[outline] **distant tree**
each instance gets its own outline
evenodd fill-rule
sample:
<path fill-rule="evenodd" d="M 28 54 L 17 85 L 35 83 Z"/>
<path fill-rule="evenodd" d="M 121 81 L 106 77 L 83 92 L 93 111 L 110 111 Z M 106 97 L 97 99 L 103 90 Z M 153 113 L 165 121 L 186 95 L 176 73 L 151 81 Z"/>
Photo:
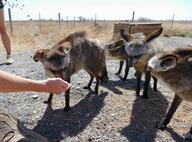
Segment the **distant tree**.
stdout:
<path fill-rule="evenodd" d="M 151 22 L 152 20 L 148 18 L 142 17 L 140 17 L 136 20 L 139 22 Z"/>

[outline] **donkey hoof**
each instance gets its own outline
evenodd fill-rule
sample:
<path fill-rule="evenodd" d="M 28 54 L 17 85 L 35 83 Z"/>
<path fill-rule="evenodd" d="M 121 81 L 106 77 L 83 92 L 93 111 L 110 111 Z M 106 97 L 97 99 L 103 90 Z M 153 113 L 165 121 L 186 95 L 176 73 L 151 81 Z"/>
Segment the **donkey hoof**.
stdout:
<path fill-rule="evenodd" d="M 90 87 L 88 86 L 84 86 L 83 89 L 90 89 Z"/>
<path fill-rule="evenodd" d="M 144 94 L 142 95 L 142 99 L 148 99 L 148 95 Z"/>
<path fill-rule="evenodd" d="M 70 110 L 70 106 L 65 106 L 63 110 L 66 112 Z"/>
<path fill-rule="evenodd" d="M 47 100 L 42 103 L 46 104 L 51 104 L 52 102 L 48 100 Z"/>
<path fill-rule="evenodd" d="M 126 81 L 126 78 L 123 77 L 121 80 Z"/>
<path fill-rule="evenodd" d="M 164 131 L 166 127 L 165 125 L 160 122 L 157 122 L 156 125 L 156 129 L 158 129 Z"/>
<path fill-rule="evenodd" d="M 118 72 L 116 72 L 115 75 L 119 76 L 121 74 Z"/>

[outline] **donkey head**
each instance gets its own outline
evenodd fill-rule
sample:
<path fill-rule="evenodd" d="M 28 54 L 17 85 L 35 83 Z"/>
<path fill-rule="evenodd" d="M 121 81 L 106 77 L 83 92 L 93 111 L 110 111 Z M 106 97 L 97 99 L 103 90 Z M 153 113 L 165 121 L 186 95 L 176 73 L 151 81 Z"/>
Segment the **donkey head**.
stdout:
<path fill-rule="evenodd" d="M 50 73 L 55 76 L 58 76 L 55 74 L 61 74 L 59 73 L 64 72 L 67 67 L 69 63 L 69 52 L 71 47 L 71 43 L 67 42 L 64 43 L 60 45 L 56 45 L 52 48 L 48 49 L 41 49 L 37 50 L 34 56 L 33 57 L 34 61 L 38 62 L 39 60 L 42 63 L 46 71 L 50 74 Z"/>
<path fill-rule="evenodd" d="M 121 35 L 124 41 L 124 43 L 125 49 L 129 57 L 133 56 L 131 57 L 142 55 L 149 52 L 150 48 L 149 49 L 148 43 L 160 35 L 163 29 L 164 28 L 159 28 L 159 29 L 146 36 L 142 37 L 140 37 L 134 38 L 132 35 L 130 39 L 130 35 L 126 34 L 124 30 L 121 30 Z"/>

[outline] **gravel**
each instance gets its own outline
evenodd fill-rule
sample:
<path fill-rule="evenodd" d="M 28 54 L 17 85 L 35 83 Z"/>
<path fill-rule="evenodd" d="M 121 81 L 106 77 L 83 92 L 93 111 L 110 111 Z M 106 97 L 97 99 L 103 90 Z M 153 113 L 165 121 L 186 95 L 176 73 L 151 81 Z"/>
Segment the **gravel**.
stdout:
<path fill-rule="evenodd" d="M 51 141 L 66 141 L 73 142 L 84 141 L 99 142 L 108 141 L 112 142 L 116 141 L 129 142 L 168 142 L 180 142 L 185 141 L 183 136 L 189 129 L 192 121 L 190 117 L 192 113 L 191 111 L 192 105 L 187 102 L 183 102 L 176 113 L 165 131 L 159 131 L 155 129 L 156 122 L 160 120 L 166 112 L 173 97 L 173 92 L 161 81 L 158 82 L 158 88 L 159 92 L 154 92 L 149 88 L 149 99 L 145 100 L 140 97 L 134 97 L 134 91 L 136 87 L 136 81 L 133 68 L 131 69 L 127 80 L 123 81 L 113 74 L 118 70 L 119 61 L 111 60 L 107 62 L 107 69 L 108 67 L 110 81 L 107 83 L 102 83 L 99 88 L 100 92 L 98 95 L 91 94 L 82 88 L 88 83 L 89 78 L 88 74 L 82 70 L 79 73 L 72 76 L 71 103 L 71 110 L 67 112 L 62 111 L 65 103 L 63 95 L 54 96 L 52 105 L 43 104 L 43 101 L 47 99 L 48 95 L 47 93 L 28 92 L 22 93 L 0 93 L 0 107 L 12 113 L 18 117 L 24 125 L 46 137 Z M 23 77 L 39 80 L 47 78 L 44 72 L 42 65 L 33 61 L 31 57 L 35 51 L 31 50 L 24 50 L 12 53 L 15 63 L 11 65 L 0 64 L 0 69 Z M 171 37 L 171 38 L 162 37 L 163 44 L 169 48 L 176 47 L 185 47 L 189 44 L 192 44 L 192 39 L 190 38 Z M 4 60 L 4 52 L 1 52 L 0 60 L 2 64 Z"/>

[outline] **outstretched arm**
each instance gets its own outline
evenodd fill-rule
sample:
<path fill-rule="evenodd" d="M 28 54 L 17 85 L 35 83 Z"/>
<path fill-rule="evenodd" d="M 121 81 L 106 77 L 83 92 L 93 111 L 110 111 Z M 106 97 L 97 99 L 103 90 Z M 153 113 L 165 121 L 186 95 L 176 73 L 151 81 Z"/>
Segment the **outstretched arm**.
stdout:
<path fill-rule="evenodd" d="M 67 90 L 71 87 L 71 84 L 68 83 L 59 78 L 52 78 L 45 80 L 40 80 L 40 81 L 23 78 L 3 71 L 0 71 L 0 92 L 21 92 L 28 91 L 45 92 L 55 93 L 57 94 L 63 92 Z"/>

